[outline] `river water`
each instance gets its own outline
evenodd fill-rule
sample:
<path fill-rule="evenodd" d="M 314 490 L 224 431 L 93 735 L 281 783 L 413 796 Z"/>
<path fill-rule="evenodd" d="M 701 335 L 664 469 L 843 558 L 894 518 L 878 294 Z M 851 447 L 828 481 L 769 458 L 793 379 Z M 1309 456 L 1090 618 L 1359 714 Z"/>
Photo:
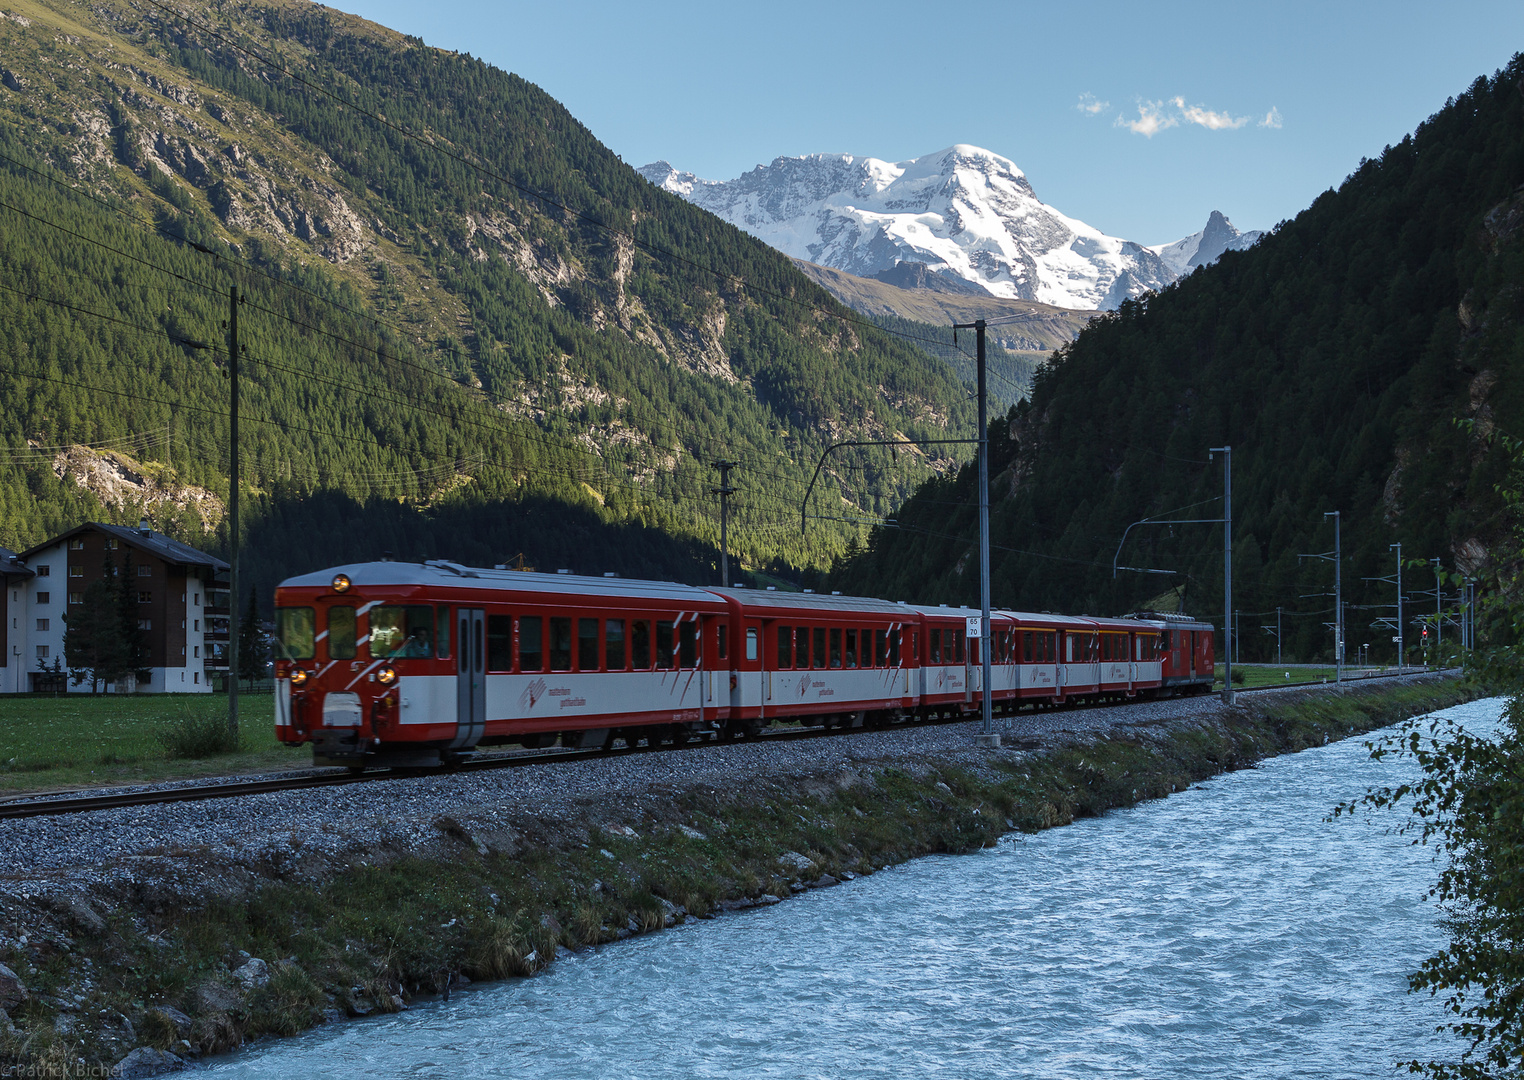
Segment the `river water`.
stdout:
<path fill-rule="evenodd" d="M 1425 893 L 1437 870 L 1432 853 L 1388 832 L 1395 814 L 1324 820 L 1336 802 L 1410 774 L 1409 764 L 1373 763 L 1359 738 L 1264 762 L 1160 800 L 1033 836 L 1012 836 L 977 854 L 927 858 L 785 902 L 562 958 L 535 978 L 459 990 L 449 1003 L 420 1003 L 406 1013 L 323 1027 L 294 1038 L 257 1044 L 205 1070 L 226 1077 L 316 1076 L 452 1078 L 927 1077 L 1222 1077 L 1374 1077 L 1394 1075 L 1398 1059 L 1448 1054 L 1454 1044 L 1433 1030 L 1443 1018 L 1436 1001 L 1406 993 L 1405 975 L 1444 940 Z M 1500 711 L 1496 700 L 1451 710 L 1472 731 L 1490 730 Z"/>

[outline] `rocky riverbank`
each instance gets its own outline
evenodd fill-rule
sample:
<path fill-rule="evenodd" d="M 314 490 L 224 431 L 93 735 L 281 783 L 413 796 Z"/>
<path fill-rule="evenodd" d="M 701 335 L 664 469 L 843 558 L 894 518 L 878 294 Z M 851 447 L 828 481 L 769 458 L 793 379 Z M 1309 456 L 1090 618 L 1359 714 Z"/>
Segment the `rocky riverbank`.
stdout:
<path fill-rule="evenodd" d="M 1024 714 L 1007 721 L 1007 748 L 975 750 L 969 724 L 864 732 L 802 742 L 724 744 L 687 750 L 62 817 L 0 822 L 0 1074 L 77 1075 L 82 1066 L 148 1076 L 265 1032 L 290 1033 L 327 1021 L 405 1008 L 418 995 L 445 993 L 466 981 L 532 974 L 563 950 L 584 948 L 820 888 L 923 854 L 978 849 L 1010 829 L 1036 830 L 1179 790 L 1198 779 L 1476 697 L 1478 687 L 1417 676 L 1400 684 L 1247 694 L 1233 710 L 1207 699 Z"/>

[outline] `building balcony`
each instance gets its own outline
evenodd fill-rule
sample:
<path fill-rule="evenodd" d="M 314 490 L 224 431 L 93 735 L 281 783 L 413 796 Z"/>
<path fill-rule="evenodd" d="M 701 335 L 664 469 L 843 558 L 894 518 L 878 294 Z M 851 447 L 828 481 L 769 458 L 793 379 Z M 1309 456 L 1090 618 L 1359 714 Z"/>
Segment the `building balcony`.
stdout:
<path fill-rule="evenodd" d="M 203 609 L 207 616 L 215 616 L 230 617 L 231 613 L 230 608 L 226 606 L 209 605 Z"/>

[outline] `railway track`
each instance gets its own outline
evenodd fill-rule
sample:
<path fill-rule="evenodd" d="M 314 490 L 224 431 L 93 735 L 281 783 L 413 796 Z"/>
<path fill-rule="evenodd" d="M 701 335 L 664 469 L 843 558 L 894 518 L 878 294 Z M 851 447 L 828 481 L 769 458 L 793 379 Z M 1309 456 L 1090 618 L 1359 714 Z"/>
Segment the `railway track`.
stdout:
<path fill-rule="evenodd" d="M 439 775 L 439 770 L 378 769 L 355 773 L 347 769 L 334 768 L 306 774 L 244 781 L 223 779 L 218 782 L 85 795 L 21 794 L 0 802 L 0 819 L 9 819 L 85 812 L 178 802 L 197 801 L 410 778 L 422 775 Z M 498 769 L 653 752 L 652 748 L 621 747 L 589 750 L 559 749 L 502 753 L 454 765 L 449 771 L 466 774 Z M 749 741 L 790 741 L 826 737 L 864 729 L 858 728 L 804 728 L 767 731 Z M 1235 693 L 1331 686 L 1325 680 L 1239 688 Z M 1404 672 L 1344 681 L 1359 683 L 1402 677 L 1418 673 Z M 710 738 L 683 746 L 663 745 L 661 751 L 681 750 L 688 746 L 717 745 L 717 739 Z M 971 718 L 965 714 L 950 719 L 919 721 L 923 723 L 964 723 Z"/>

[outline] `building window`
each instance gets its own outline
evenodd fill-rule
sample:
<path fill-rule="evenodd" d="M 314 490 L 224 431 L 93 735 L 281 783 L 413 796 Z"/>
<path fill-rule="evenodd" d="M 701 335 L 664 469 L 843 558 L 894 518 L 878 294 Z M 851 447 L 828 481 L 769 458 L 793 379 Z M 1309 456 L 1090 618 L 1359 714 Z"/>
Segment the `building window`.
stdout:
<path fill-rule="evenodd" d="M 47 605 L 50 601 L 50 593 L 46 591 L 41 591 L 36 594 L 36 603 L 40 605 Z"/>
<path fill-rule="evenodd" d="M 51 569 L 50 565 L 42 565 L 37 567 L 35 572 L 38 577 L 49 577 Z"/>
<path fill-rule="evenodd" d="M 68 550 L 84 550 L 84 542 L 83 538 L 76 538 L 70 540 L 68 544 Z"/>
<path fill-rule="evenodd" d="M 195 684 L 199 684 L 199 672 L 195 672 L 193 675 L 193 681 Z"/>
<path fill-rule="evenodd" d="M 46 659 L 49 655 L 49 645 L 37 645 L 36 648 L 37 659 Z"/>
<path fill-rule="evenodd" d="M 194 605 L 200 607 L 200 594 L 198 593 L 193 594 L 194 598 Z"/>
<path fill-rule="evenodd" d="M 68 595 L 68 603 L 72 605 L 75 604 L 83 604 L 83 592 L 70 592 Z"/>
<path fill-rule="evenodd" d="M 50 629 L 50 620 L 47 619 L 40 618 L 36 620 L 36 631 L 45 632 Z"/>
<path fill-rule="evenodd" d="M 152 577 L 152 567 L 146 564 L 140 564 L 138 567 L 138 577 Z"/>
<path fill-rule="evenodd" d="M 150 603 L 152 600 L 152 595 L 150 591 L 138 591 L 138 603 Z"/>
<path fill-rule="evenodd" d="M 68 576 L 71 578 L 83 578 L 83 570 L 82 566 L 72 565 L 68 567 Z"/>
<path fill-rule="evenodd" d="M 106 541 L 106 550 L 117 550 L 118 546 L 118 541 L 114 538 L 108 538 Z"/>
<path fill-rule="evenodd" d="M 193 646 L 193 658 L 200 658 L 200 646 Z"/>
<path fill-rule="evenodd" d="M 198 632 L 200 631 L 199 619 L 194 621 L 194 630 Z"/>
<path fill-rule="evenodd" d="M 138 626 L 140 630 L 151 630 L 152 626 L 151 619 L 138 619 Z"/>

